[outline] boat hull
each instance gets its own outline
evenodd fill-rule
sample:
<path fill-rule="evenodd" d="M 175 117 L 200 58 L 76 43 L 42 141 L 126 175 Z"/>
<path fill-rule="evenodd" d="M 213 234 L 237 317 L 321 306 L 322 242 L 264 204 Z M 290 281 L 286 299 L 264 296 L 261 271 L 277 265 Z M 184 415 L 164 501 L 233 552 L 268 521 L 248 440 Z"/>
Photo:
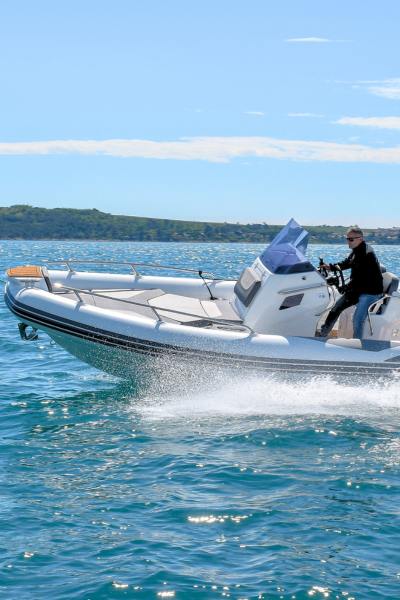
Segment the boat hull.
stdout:
<path fill-rule="evenodd" d="M 77 358 L 98 369 L 122 378 L 139 380 L 145 385 L 162 376 L 174 380 L 184 371 L 198 376 L 204 370 L 205 375 L 218 370 L 227 370 L 237 373 L 300 373 L 313 376 L 323 374 L 373 376 L 389 375 L 400 370 L 400 348 L 381 345 L 374 351 L 334 347 L 316 339 L 261 335 L 239 332 L 200 331 L 192 327 L 173 326 L 165 323 L 145 323 L 126 318 L 116 321 L 114 315 L 110 316 L 92 307 L 81 307 L 78 303 L 62 304 L 58 296 L 35 290 L 23 289 L 14 296 L 8 288 L 5 296 L 8 307 L 20 321 L 45 332 L 57 343 Z"/>

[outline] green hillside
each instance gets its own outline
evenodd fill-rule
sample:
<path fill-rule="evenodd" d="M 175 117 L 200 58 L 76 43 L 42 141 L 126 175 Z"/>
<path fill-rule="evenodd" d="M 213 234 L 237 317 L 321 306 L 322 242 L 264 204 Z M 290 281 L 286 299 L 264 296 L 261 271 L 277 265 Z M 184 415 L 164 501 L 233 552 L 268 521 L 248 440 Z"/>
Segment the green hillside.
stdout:
<path fill-rule="evenodd" d="M 108 214 L 95 209 L 69 209 L 61 208 L 49 209 L 34 207 L 27 205 L 15 205 L 10 207 L 0 207 L 0 239 L 61 240 L 85 240 L 160 241 L 204 242 L 242 242 L 265 243 L 272 239 L 282 226 L 271 224 L 244 224 L 184 221 Z M 306 226 L 310 233 L 310 241 L 316 243 L 337 243 L 343 241 L 347 226 Z M 366 231 L 369 241 L 383 244 L 400 244 L 400 227 L 390 229 L 376 229 Z"/>

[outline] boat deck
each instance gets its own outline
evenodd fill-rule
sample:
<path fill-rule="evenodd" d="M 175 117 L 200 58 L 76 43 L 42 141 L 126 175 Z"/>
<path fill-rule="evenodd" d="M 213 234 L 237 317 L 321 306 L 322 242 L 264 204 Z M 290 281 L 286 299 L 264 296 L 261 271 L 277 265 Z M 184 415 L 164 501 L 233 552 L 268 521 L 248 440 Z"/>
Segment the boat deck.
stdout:
<path fill-rule="evenodd" d="M 78 291 L 79 297 L 85 304 L 134 316 L 139 316 L 157 320 L 199 327 L 223 327 L 224 323 L 216 323 L 212 320 L 219 320 L 226 321 L 228 326 L 231 330 L 233 325 L 242 326 L 242 321 L 229 300 L 218 299 L 214 300 L 206 300 L 165 292 L 161 289 L 133 290 L 98 290 Z M 57 293 L 76 301 L 78 292 L 66 290 Z"/>

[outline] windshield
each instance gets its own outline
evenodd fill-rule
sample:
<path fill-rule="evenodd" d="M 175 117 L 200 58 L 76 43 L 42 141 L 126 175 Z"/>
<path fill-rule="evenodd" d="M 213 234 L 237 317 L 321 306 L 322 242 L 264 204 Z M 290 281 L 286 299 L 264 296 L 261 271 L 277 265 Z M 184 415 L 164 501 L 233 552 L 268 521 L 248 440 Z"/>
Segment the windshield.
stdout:
<path fill-rule="evenodd" d="M 269 271 L 276 274 L 284 274 L 305 272 L 314 270 L 314 268 L 308 260 L 305 255 L 308 243 L 309 233 L 292 218 L 288 223 L 276 236 L 263 252 L 260 256 L 260 260 Z"/>

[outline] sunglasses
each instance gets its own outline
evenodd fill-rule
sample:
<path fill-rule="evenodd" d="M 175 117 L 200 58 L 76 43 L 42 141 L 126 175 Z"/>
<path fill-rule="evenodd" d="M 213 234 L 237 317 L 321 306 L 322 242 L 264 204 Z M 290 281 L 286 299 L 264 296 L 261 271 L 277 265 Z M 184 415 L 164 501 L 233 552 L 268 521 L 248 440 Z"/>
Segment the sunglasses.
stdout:
<path fill-rule="evenodd" d="M 361 236 L 357 236 L 355 237 L 346 237 L 346 240 L 352 242 L 357 239 L 360 239 Z"/>

